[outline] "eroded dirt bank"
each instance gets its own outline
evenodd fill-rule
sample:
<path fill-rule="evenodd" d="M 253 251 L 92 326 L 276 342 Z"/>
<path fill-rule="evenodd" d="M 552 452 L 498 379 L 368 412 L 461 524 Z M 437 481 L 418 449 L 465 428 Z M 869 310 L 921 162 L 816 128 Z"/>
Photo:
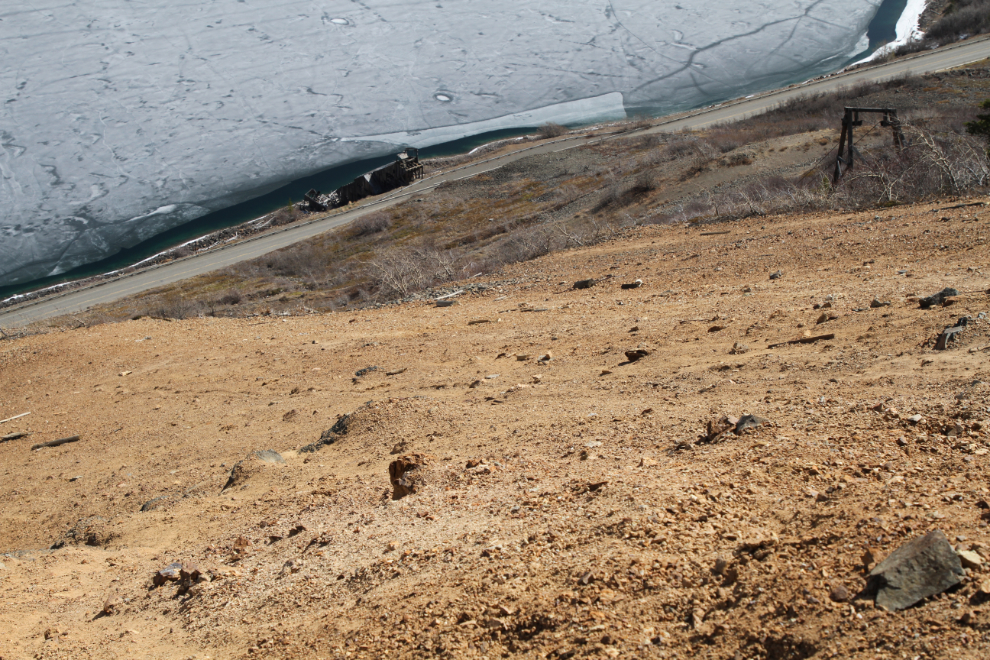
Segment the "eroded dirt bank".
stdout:
<path fill-rule="evenodd" d="M 32 414 L 0 425 L 0 435 L 32 433 L 0 444 L 0 654 L 2 658 L 664 657 L 671 658 L 986 657 L 990 643 L 990 587 L 984 567 L 971 567 L 961 586 L 901 613 L 887 613 L 856 597 L 869 567 L 910 538 L 940 528 L 956 548 L 990 559 L 987 521 L 990 397 L 987 252 L 990 218 L 985 207 L 955 200 L 867 213 L 764 218 L 715 227 L 641 227 L 596 248 L 568 251 L 512 267 L 489 281 L 502 283 L 441 309 L 423 301 L 377 310 L 285 318 L 138 320 L 1 342 L 0 418 Z M 387 467 L 396 457 L 425 455 L 425 486 L 393 502 Z M 704 443 L 707 422 L 749 412 L 769 421 L 753 430 Z M 200 582 L 153 584 L 153 574 L 175 562 L 196 563 Z M 934 350 L 934 337 L 964 315 L 972 319 L 946 351 Z M 922 310 L 917 299 L 954 287 L 952 305 Z M 252 451 L 279 451 L 285 464 L 245 459 Z M 32 452 L 31 446 L 75 434 L 80 441 Z M 301 452 L 332 427 L 337 430 L 317 452 Z M 833 334 L 811 344 L 781 342 Z M 597 283 L 575 291 L 573 282 L 588 278 Z M 649 354 L 629 363 L 626 350 Z"/>

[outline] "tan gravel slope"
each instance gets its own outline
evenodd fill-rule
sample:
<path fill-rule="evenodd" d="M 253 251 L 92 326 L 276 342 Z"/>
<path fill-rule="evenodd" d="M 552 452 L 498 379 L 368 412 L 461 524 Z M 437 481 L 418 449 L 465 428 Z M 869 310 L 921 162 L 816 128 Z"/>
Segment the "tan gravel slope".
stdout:
<path fill-rule="evenodd" d="M 0 436 L 27 434 L 0 445 L 0 658 L 687 657 L 709 658 L 986 657 L 990 648 L 987 506 L 990 397 L 987 252 L 990 218 L 985 206 L 962 200 L 858 214 L 762 218 L 722 225 L 639 228 L 604 245 L 554 255 L 507 269 L 485 293 L 460 296 L 452 307 L 415 303 L 362 312 L 255 319 L 140 320 L 0 342 L 0 420 Z M 974 552 L 963 585 L 895 615 L 858 598 L 868 568 L 904 542 L 932 529 L 942 529 L 956 549 Z M 410 454 L 423 463 L 417 493 L 392 501 L 388 465 Z M 751 413 L 768 421 L 754 430 L 707 439 L 710 423 Z M 946 351 L 933 350 L 937 333 L 967 314 L 972 320 Z M 921 310 L 917 299 L 948 287 L 958 290 L 946 306 Z M 185 562 L 189 580 L 151 579 L 173 562 Z M 286 461 L 269 463 L 248 455 L 270 448 Z M 32 451 L 33 445 L 77 435 L 79 441 Z"/>

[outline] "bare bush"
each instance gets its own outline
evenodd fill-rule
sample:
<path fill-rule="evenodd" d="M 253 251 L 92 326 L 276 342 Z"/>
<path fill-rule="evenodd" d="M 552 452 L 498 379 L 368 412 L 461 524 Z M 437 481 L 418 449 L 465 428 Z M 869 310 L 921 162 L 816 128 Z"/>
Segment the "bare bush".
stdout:
<path fill-rule="evenodd" d="M 538 136 L 542 139 L 547 139 L 559 137 L 569 132 L 566 127 L 556 123 L 548 122 L 539 127 L 537 131 Z"/>
<path fill-rule="evenodd" d="M 198 302 L 186 299 L 181 293 L 173 292 L 165 295 L 155 304 L 149 307 L 148 315 L 157 318 L 182 320 L 198 314 L 200 306 Z"/>
<path fill-rule="evenodd" d="M 380 296 L 388 299 L 405 297 L 414 292 L 427 287 L 432 281 L 421 260 L 409 251 L 397 249 L 392 249 L 382 254 L 370 263 L 374 279 Z"/>
<path fill-rule="evenodd" d="M 659 188 L 659 178 L 657 172 L 652 169 L 645 169 L 637 175 L 632 191 L 637 194 L 643 194 L 654 191 Z"/>
<path fill-rule="evenodd" d="M 392 219 L 389 213 L 383 212 L 377 212 L 362 217 L 351 223 L 351 237 L 358 238 L 379 233 L 392 227 Z"/>
<path fill-rule="evenodd" d="M 218 302 L 222 305 L 226 305 L 228 306 L 241 304 L 242 299 L 242 295 L 237 289 L 231 289 L 218 298 Z"/>
<path fill-rule="evenodd" d="M 294 203 L 290 202 L 288 205 L 277 210 L 272 215 L 271 226 L 279 226 L 291 223 L 295 221 L 302 215 L 301 213 Z"/>

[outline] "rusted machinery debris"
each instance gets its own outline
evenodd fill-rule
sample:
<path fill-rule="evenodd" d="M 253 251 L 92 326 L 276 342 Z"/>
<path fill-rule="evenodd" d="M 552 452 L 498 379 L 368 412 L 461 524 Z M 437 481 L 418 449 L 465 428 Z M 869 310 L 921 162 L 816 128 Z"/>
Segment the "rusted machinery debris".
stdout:
<path fill-rule="evenodd" d="M 325 195 L 314 189 L 309 191 L 304 197 L 308 211 L 325 211 L 329 209 L 341 207 L 369 196 L 382 194 L 407 185 L 423 176 L 423 166 L 419 161 L 418 149 L 408 148 L 403 152 L 398 154 L 395 161 L 358 177 L 353 181 Z"/>

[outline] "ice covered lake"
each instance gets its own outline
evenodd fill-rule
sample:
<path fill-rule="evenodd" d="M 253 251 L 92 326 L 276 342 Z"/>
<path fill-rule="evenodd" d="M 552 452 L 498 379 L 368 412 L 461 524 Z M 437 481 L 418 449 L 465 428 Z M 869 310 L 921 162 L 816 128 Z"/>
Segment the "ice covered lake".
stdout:
<path fill-rule="evenodd" d="M 810 77 L 838 68 L 867 47 L 866 31 L 882 0 L 740 0 L 732 4 L 700 0 L 618 0 L 597 2 L 437 0 L 431 3 L 391 0 L 177 0 L 155 3 L 120 0 L 36 0 L 32 4 L 9 3 L 0 10 L 0 286 L 35 280 L 96 261 L 174 227 L 335 165 L 393 153 L 405 146 L 426 146 L 482 132 L 552 122 L 575 123 L 684 109 Z"/>

